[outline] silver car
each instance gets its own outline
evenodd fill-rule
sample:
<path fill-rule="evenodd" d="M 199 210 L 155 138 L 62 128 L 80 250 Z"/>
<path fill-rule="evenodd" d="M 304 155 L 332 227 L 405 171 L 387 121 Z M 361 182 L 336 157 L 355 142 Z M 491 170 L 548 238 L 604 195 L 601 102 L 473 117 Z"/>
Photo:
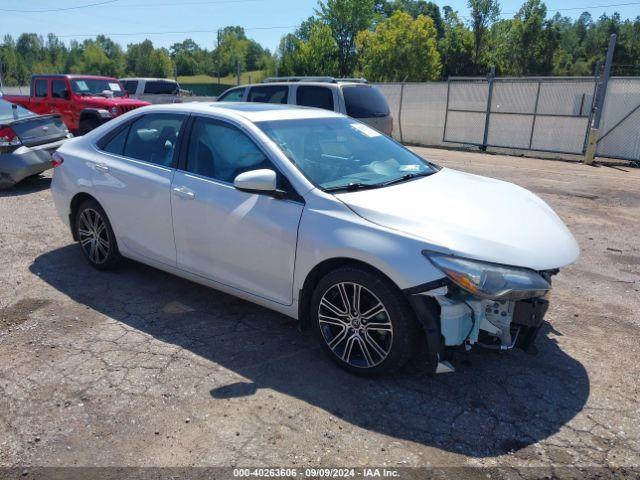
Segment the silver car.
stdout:
<path fill-rule="evenodd" d="M 9 188 L 25 178 L 38 174 L 53 167 L 51 153 L 72 137 L 59 115 L 38 115 L 22 107 L 0 99 L 0 189 Z"/>
<path fill-rule="evenodd" d="M 245 85 L 229 89 L 220 95 L 218 102 L 236 102 L 240 101 L 296 105 L 319 108 L 345 114 L 364 123 L 389 136 L 393 133 L 393 120 L 386 99 L 378 89 L 370 84 L 364 79 L 324 77 L 271 77 L 264 80 L 262 84 Z"/>
<path fill-rule="evenodd" d="M 243 298 L 299 320 L 301 328 L 314 328 L 321 346 L 340 366 L 352 372 L 366 374 L 390 372 L 406 363 L 419 349 L 425 349 L 435 373 L 453 370 L 447 360 L 455 348 L 478 346 L 503 350 L 530 347 L 543 321 L 553 274 L 576 259 L 580 248 L 560 218 L 540 198 L 516 185 L 438 167 L 361 122 L 327 110 L 266 104 L 228 103 L 188 103 L 140 107 L 63 146 L 54 156 L 58 163 L 51 186 L 55 206 L 90 264 L 98 269 L 113 268 L 121 255 Z"/>

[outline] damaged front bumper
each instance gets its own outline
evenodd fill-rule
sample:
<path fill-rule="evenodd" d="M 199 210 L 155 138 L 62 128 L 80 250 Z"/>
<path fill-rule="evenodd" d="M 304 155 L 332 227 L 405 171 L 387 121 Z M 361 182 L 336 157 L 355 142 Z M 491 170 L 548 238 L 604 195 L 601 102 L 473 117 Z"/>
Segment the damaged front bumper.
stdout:
<path fill-rule="evenodd" d="M 453 347 L 463 346 L 468 349 L 474 346 L 505 351 L 517 347 L 529 352 L 540 328 L 549 305 L 547 296 L 521 300 L 492 300 L 480 299 L 460 290 L 445 280 L 436 284 L 427 286 L 419 291 L 412 289 L 405 292 L 409 301 L 424 329 L 427 339 L 428 351 L 436 373 L 454 370 L 448 362 L 449 353 Z"/>

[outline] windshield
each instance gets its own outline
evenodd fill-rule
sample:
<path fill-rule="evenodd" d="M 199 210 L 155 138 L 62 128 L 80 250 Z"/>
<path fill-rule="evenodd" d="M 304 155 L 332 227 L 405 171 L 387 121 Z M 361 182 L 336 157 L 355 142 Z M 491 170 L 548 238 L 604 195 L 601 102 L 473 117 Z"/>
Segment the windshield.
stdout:
<path fill-rule="evenodd" d="M 375 188 L 435 173 L 440 168 L 424 160 L 396 142 L 368 126 L 349 118 L 330 118 L 304 119 L 260 122 L 256 123 L 281 149 L 286 156 L 294 163 L 311 182 L 327 191 Z"/>
<path fill-rule="evenodd" d="M 36 114 L 19 105 L 14 105 L 4 100 L 0 99 L 0 122 L 10 122 L 19 118 L 23 118 L 33 116 Z"/>
<path fill-rule="evenodd" d="M 101 95 L 103 91 L 111 91 L 115 97 L 123 97 L 125 94 L 120 84 L 117 80 L 105 79 L 81 78 L 71 80 L 72 91 L 79 95 Z"/>

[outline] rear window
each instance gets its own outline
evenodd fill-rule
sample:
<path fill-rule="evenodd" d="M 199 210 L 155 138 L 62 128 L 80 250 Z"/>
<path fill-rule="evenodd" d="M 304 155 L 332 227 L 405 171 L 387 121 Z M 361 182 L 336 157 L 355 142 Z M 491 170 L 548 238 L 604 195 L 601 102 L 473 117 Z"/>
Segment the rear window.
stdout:
<path fill-rule="evenodd" d="M 334 111 L 333 92 L 329 88 L 314 86 L 298 86 L 296 94 L 296 103 L 297 105 L 320 108 Z"/>
<path fill-rule="evenodd" d="M 388 105 L 384 96 L 374 87 L 363 85 L 345 86 L 342 89 L 344 97 L 347 114 L 352 117 L 357 118 L 367 118 L 388 116 L 390 114 Z"/>
<path fill-rule="evenodd" d="M 157 94 L 172 95 L 178 93 L 179 87 L 177 83 L 169 81 L 149 81 L 145 83 L 144 94 Z"/>
<path fill-rule="evenodd" d="M 34 81 L 34 96 L 37 97 L 47 97 L 47 80 L 45 79 L 38 79 Z"/>
<path fill-rule="evenodd" d="M 279 86 L 274 85 L 270 86 L 265 86 L 253 87 L 250 89 L 247 101 L 252 102 L 270 103 L 279 104 L 286 104 L 288 99 L 288 86 Z"/>
<path fill-rule="evenodd" d="M 9 102 L 0 99 L 0 122 L 10 122 L 16 119 L 15 116 L 22 118 L 30 116 L 34 116 L 35 114 L 25 108 L 18 105 L 15 105 L 16 108 Z"/>

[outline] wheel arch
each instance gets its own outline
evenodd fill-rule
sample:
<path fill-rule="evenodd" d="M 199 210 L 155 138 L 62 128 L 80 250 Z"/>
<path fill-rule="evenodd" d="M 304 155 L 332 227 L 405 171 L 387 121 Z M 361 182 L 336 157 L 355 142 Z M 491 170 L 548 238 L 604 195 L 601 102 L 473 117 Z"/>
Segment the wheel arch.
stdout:
<path fill-rule="evenodd" d="M 344 257 L 334 257 L 322 261 L 312 268 L 308 273 L 298 294 L 298 314 L 299 328 L 303 331 L 308 329 L 310 325 L 310 316 L 309 318 L 311 298 L 314 290 L 319 281 L 330 272 L 338 268 L 345 267 L 357 267 L 371 272 L 387 280 L 393 285 L 400 290 L 397 284 L 387 275 L 381 270 L 366 262 L 354 258 Z"/>
<path fill-rule="evenodd" d="M 71 200 L 70 204 L 69 217 L 69 223 L 74 241 L 79 241 L 75 226 L 75 222 L 79 207 L 84 201 L 88 200 L 92 200 L 96 202 L 101 205 L 97 198 L 86 192 L 77 192 Z"/>

